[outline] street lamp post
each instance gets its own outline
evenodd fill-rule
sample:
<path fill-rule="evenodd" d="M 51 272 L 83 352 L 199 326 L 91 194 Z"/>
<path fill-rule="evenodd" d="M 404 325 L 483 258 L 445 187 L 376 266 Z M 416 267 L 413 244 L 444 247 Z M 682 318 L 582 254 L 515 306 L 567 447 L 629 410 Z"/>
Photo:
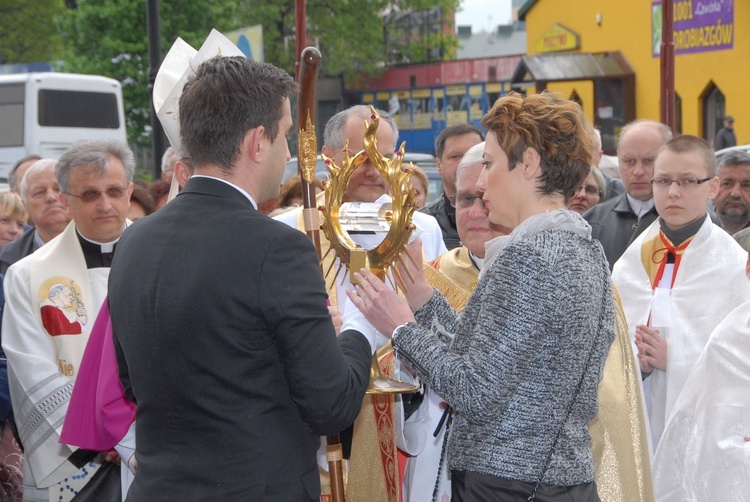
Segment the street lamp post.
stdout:
<path fill-rule="evenodd" d="M 155 79 L 162 61 L 161 46 L 161 36 L 159 10 L 159 0 L 147 0 L 147 22 L 149 65 L 148 87 L 149 103 L 151 114 L 153 167 L 153 179 L 156 180 L 161 176 L 161 158 L 166 148 L 166 143 L 164 131 L 158 119 L 156 111 L 153 105 L 153 92 Z"/>

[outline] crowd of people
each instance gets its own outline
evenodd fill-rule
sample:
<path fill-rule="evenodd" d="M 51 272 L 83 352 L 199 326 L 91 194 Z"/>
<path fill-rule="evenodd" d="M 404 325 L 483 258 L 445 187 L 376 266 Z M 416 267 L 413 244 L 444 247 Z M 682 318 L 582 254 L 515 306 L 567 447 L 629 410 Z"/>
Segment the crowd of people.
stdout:
<path fill-rule="evenodd" d="M 293 125 L 290 100 L 299 90 L 290 76 L 272 65 L 235 57 L 214 57 L 194 66 L 179 95 L 180 144 L 164 153 L 161 177 L 148 187 L 133 182 L 134 158 L 128 146 L 112 141 L 78 141 L 58 159 L 22 158 L 11 174 L 11 191 L 0 194 L 0 272 L 3 281 L 0 468 L 2 500 L 329 500 L 334 489 L 327 454 L 344 463 L 347 501 L 545 500 L 616 501 L 750 500 L 746 457 L 750 446 L 748 345 L 750 301 L 750 154 L 730 151 L 718 162 L 705 139 L 673 133 L 661 123 L 641 119 L 624 126 L 618 137 L 619 180 L 596 168 L 602 155 L 601 138 L 577 104 L 549 93 L 501 96 L 481 122 L 484 131 L 470 124 L 449 126 L 434 141 L 444 191 L 429 205 L 427 177 L 417 168 L 411 175 L 419 212 L 413 213 L 414 235 L 390 282 L 364 268 L 346 271 L 322 234 L 323 264 L 307 236 L 299 176 L 280 183 L 290 155 L 286 137 Z M 357 105 L 333 115 L 324 129 L 322 152 L 336 166 L 371 143 L 385 160 L 397 156 L 398 126 L 387 112 Z M 389 200 L 389 183 L 369 156 L 352 175 L 343 201 L 373 204 Z M 413 395 L 366 395 L 373 363 L 386 374 L 420 387 Z M 314 182 L 319 207 L 325 203 L 322 182 Z M 367 236 L 352 236 L 361 247 L 372 246 Z M 341 451 L 323 437 L 339 435 Z M 374 134 L 365 125 L 378 120 Z"/>

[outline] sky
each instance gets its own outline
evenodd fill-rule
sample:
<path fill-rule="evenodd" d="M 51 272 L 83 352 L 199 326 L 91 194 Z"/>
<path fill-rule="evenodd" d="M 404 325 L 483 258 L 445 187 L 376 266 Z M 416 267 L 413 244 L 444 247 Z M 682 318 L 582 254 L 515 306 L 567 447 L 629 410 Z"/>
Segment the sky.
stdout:
<path fill-rule="evenodd" d="M 472 32 L 485 31 L 493 31 L 497 25 L 506 24 L 510 24 L 511 20 L 511 0 L 463 0 L 460 8 L 456 13 L 456 26 L 471 25 L 473 28 Z"/>

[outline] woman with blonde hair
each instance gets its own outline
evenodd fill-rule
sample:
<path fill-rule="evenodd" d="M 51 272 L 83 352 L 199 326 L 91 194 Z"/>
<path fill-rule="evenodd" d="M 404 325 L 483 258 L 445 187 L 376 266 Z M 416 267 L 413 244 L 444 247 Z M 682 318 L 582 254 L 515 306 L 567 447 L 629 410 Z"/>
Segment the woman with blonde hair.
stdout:
<path fill-rule="evenodd" d="M 419 167 L 415 165 L 410 180 L 412 187 L 416 192 L 414 199 L 416 210 L 418 210 L 425 206 L 429 200 L 429 181 L 426 173 Z"/>
<path fill-rule="evenodd" d="M 405 260 L 414 280 L 404 271 L 406 299 L 398 296 L 366 269 L 355 275 L 360 284 L 350 298 L 377 330 L 391 336 L 397 357 L 404 361 L 456 411 L 446 457 L 452 474 L 452 501 L 545 500 L 598 502 L 587 423 L 596 416 L 598 386 L 607 354 L 615 337 L 613 300 L 608 265 L 600 243 L 592 238 L 590 225 L 577 213 L 566 209 L 566 201 L 582 183 L 593 162 L 593 132 L 578 104 L 544 93 L 525 97 L 512 92 L 498 100 L 481 122 L 488 131 L 484 154 L 484 170 L 477 183 L 492 223 L 514 229 L 510 234 L 488 241 L 484 267 L 472 296 L 459 316 L 419 273 L 421 252 L 411 251 L 418 264 Z"/>
<path fill-rule="evenodd" d="M 23 233 L 28 220 L 28 215 L 22 200 L 17 193 L 9 191 L 0 192 L 0 247 L 5 245 L 18 239 Z"/>

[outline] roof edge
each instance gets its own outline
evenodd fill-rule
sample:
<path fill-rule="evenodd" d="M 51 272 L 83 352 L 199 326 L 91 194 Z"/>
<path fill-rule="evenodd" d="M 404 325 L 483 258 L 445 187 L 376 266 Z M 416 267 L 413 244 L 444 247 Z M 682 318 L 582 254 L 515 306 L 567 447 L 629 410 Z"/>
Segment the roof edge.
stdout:
<path fill-rule="evenodd" d="M 538 0 L 527 0 L 526 2 L 521 8 L 518 13 L 518 17 L 519 21 L 525 21 L 526 14 L 530 11 L 532 7 L 536 4 Z"/>

